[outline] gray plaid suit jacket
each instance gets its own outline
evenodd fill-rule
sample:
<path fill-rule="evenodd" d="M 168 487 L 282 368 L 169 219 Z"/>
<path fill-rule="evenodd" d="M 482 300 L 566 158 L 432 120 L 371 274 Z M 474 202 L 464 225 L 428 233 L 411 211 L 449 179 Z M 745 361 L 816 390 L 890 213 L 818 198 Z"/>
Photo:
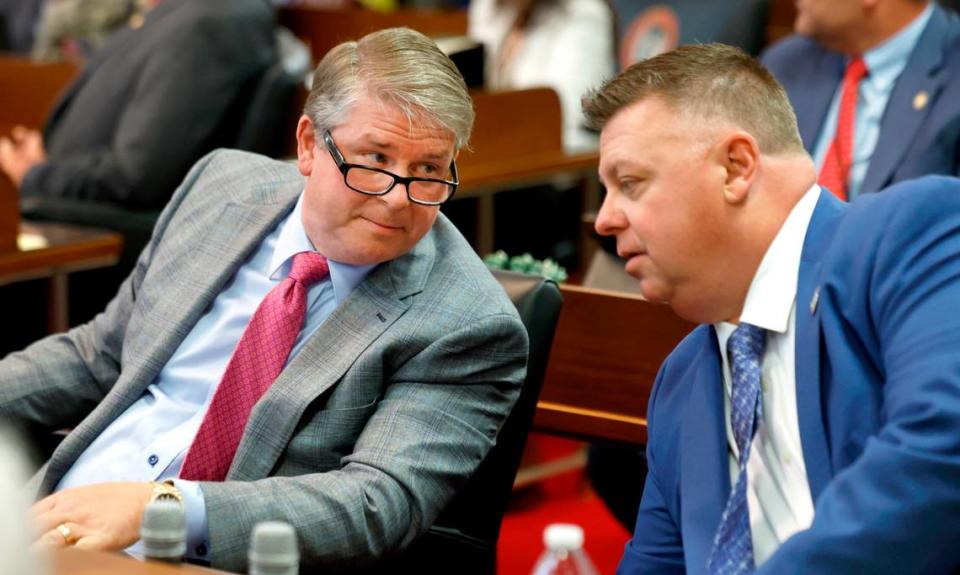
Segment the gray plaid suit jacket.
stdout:
<path fill-rule="evenodd" d="M 249 536 L 256 521 L 281 518 L 295 525 L 301 539 L 302 563 L 332 567 L 354 566 L 403 547 L 425 531 L 493 445 L 498 430 L 517 397 L 525 371 L 527 337 L 511 302 L 455 228 L 440 214 L 432 230 L 409 253 L 375 268 L 315 333 L 254 408 L 225 483 L 201 483 L 208 514 L 212 566 L 229 570 L 244 571 Z M 140 397 L 207 308 L 263 238 L 292 207 L 304 184 L 295 166 L 240 152 L 220 151 L 206 156 L 192 169 L 161 216 L 149 245 L 107 309 L 90 323 L 46 339 L 0 361 L 0 419 L 11 419 L 34 432 L 74 427 L 37 477 L 41 494 L 50 491 L 94 438 Z"/>

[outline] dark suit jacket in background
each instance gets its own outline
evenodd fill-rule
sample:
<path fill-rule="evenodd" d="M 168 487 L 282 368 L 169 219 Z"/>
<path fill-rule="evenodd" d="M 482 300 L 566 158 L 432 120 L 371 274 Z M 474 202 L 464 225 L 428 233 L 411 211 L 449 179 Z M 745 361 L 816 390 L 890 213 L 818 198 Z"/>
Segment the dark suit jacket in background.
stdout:
<path fill-rule="evenodd" d="M 87 65 L 78 79 L 70 86 L 52 112 L 44 133 L 49 160 L 29 172 L 21 185 L 21 197 L 107 203 L 131 209 L 160 210 L 193 163 L 216 146 L 229 144 L 236 130 L 234 112 L 243 105 L 243 94 L 276 58 L 273 14 L 266 0 L 166 0 L 148 13 L 142 28 L 119 31 Z"/>
<path fill-rule="evenodd" d="M 881 121 L 879 138 L 859 193 L 874 193 L 896 182 L 929 174 L 960 175 L 960 18 L 936 4 L 933 13 L 893 90 Z M 807 37 L 791 36 L 763 53 L 762 61 L 784 86 L 796 113 L 804 146 L 812 153 L 832 100 L 844 74 L 846 56 L 827 50 Z M 919 92 L 926 92 L 928 100 L 920 110 L 914 109 L 914 99 Z"/>
<path fill-rule="evenodd" d="M 799 430 L 815 514 L 811 527 L 792 536 L 757 571 L 757 575 L 936 574 L 952 572 L 960 563 L 960 320 L 960 179 L 932 177 L 900 184 L 847 205 L 823 191 L 807 231 L 800 263 L 796 307 L 796 387 Z M 702 574 L 731 488 L 720 356 L 714 327 L 701 325 L 676 348 L 662 366 L 650 398 L 648 458 L 649 470 L 635 532 L 618 571 L 622 574 Z"/>

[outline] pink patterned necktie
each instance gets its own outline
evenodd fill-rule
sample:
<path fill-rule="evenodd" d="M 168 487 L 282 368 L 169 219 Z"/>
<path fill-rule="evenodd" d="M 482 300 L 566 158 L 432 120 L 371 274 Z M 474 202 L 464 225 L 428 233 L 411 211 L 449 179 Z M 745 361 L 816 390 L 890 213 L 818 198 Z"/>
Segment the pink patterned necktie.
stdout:
<path fill-rule="evenodd" d="M 290 274 L 266 295 L 254 313 L 234 351 L 195 438 L 187 453 L 179 475 L 181 479 L 207 481 L 223 481 L 232 462 L 245 426 L 252 408 L 280 374 L 292 349 L 305 317 L 307 292 L 310 285 L 327 277 L 329 270 L 327 259 L 318 253 L 302 252 L 294 256 Z"/>

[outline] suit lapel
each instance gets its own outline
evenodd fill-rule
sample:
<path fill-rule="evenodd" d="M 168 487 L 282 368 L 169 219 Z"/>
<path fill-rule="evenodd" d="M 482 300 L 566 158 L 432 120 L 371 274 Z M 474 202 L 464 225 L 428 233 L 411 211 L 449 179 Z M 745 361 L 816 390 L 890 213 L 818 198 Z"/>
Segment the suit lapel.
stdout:
<path fill-rule="evenodd" d="M 163 319 L 152 323 L 159 328 L 150 335 L 150 345 L 145 346 L 143 355 L 132 354 L 122 371 L 130 377 L 121 377 L 114 388 L 97 407 L 62 443 L 53 455 L 41 488 L 46 491 L 51 490 L 86 447 L 111 423 L 140 398 L 225 285 L 273 227 L 287 214 L 301 187 L 280 191 L 281 201 L 267 204 L 230 203 L 210 221 L 198 222 L 206 232 L 199 238 L 188 234 L 189 250 L 173 249 L 169 261 L 156 261 L 150 264 L 165 267 L 170 278 L 202 278 L 203 281 L 179 281 L 162 297 L 157 297 L 151 312 L 152 317 Z M 169 277 L 165 280 L 157 278 L 153 281 L 171 282 Z"/>
<path fill-rule="evenodd" d="M 262 241 L 288 212 L 296 195 L 282 205 L 252 205 L 236 203 L 227 204 L 209 225 L 204 237 L 191 249 L 189 258 L 179 257 L 167 264 L 183 266 L 175 273 L 184 278 L 202 278 L 202 281 L 185 281 L 180 283 L 174 297 L 166 297 L 157 301 L 152 313 L 168 320 L 156 334 L 155 344 L 151 346 L 141 365 L 136 365 L 138 375 L 130 379 L 131 392 L 139 397 L 143 390 L 157 375 L 225 285 Z M 177 255 L 182 256 L 182 251 L 177 249 Z"/>
<path fill-rule="evenodd" d="M 934 11 L 905 68 L 895 85 L 885 110 L 877 143 L 861 188 L 861 193 L 879 192 L 890 180 L 893 174 L 899 166 L 941 92 L 946 79 L 943 73 L 944 47 L 950 27 L 946 15 L 939 6 L 934 6 Z M 914 100 L 921 91 L 927 94 L 927 102 L 917 110 Z"/>
<path fill-rule="evenodd" d="M 709 345 L 705 345 L 691 365 L 696 365 L 683 423 L 681 454 L 681 499 L 683 503 L 683 537 L 688 556 L 687 564 L 705 565 L 727 500 L 731 490 L 725 417 L 722 365 L 715 329 L 711 326 L 707 326 Z"/>
<path fill-rule="evenodd" d="M 801 442 L 811 495 L 814 502 L 833 475 L 829 446 L 824 423 L 821 396 L 820 362 L 821 342 L 819 290 L 820 274 L 824 253 L 830 245 L 846 206 L 831 194 L 822 192 L 806 232 L 799 272 L 796 306 L 796 327 L 795 362 L 797 405 Z"/>
<path fill-rule="evenodd" d="M 843 77 L 845 65 L 844 57 L 837 53 L 822 50 L 811 65 L 811 72 L 790 89 L 791 101 L 796 111 L 799 130 L 804 146 L 812 155 L 835 93 Z"/>
<path fill-rule="evenodd" d="M 266 477 L 288 444 L 307 406 L 339 381 L 362 353 L 374 344 L 387 329 L 409 309 L 412 295 L 422 291 L 435 257 L 432 234 L 420 241 L 411 252 L 393 261 L 382 264 L 370 273 L 317 330 L 287 366 L 252 411 L 227 478 L 231 480 L 250 480 Z"/>

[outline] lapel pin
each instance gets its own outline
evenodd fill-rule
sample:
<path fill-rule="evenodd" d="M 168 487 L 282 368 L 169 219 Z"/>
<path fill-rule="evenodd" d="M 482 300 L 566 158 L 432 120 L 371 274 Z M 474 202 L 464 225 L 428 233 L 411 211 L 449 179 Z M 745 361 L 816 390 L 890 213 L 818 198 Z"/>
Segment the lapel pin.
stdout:
<path fill-rule="evenodd" d="M 811 299 L 809 307 L 811 315 L 815 314 L 816 312 L 819 301 L 820 287 L 818 286 L 815 290 Z"/>
<path fill-rule="evenodd" d="M 927 104 L 929 100 L 929 95 L 927 91 L 921 90 L 915 94 L 912 104 L 914 109 L 918 111 L 922 110 Z"/>

